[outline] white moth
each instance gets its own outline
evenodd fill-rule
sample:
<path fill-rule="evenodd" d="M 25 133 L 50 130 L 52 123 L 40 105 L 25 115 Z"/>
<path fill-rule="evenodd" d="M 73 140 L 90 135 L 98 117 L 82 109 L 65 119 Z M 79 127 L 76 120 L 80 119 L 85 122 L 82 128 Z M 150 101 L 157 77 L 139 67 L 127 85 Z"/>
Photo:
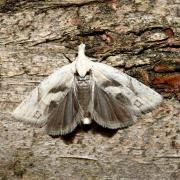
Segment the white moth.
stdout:
<path fill-rule="evenodd" d="M 161 95 L 156 92 L 135 79 L 122 72 L 121 71 L 102 63 L 92 62 L 90 58 L 85 55 L 85 45 L 81 44 L 78 51 L 78 55 L 75 61 L 57 70 L 43 81 L 31 93 L 15 110 L 12 115 L 18 120 L 19 120 L 37 125 L 41 127 L 46 125 L 47 134 L 54 135 L 64 135 L 73 131 L 79 123 L 90 124 L 92 119 L 98 124 L 107 128 L 114 129 L 131 126 L 139 113 L 151 109 L 158 105 L 162 100 Z"/>

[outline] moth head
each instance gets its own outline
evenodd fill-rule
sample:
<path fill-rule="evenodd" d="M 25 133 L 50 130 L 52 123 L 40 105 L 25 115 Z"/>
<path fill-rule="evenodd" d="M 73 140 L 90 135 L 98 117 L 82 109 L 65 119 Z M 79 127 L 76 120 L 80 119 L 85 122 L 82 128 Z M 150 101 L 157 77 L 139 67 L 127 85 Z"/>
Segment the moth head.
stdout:
<path fill-rule="evenodd" d="M 88 74 L 91 69 L 91 62 L 87 56 L 85 54 L 85 44 L 81 44 L 80 46 L 79 44 L 78 55 L 76 59 L 76 71 L 80 77 L 84 77 Z"/>
<path fill-rule="evenodd" d="M 83 81 L 91 79 L 90 78 L 91 72 L 92 74 L 91 68 L 89 71 L 88 70 L 84 76 L 83 76 L 78 73 L 78 71 L 75 71 L 74 75 L 75 75 L 78 81 Z"/>

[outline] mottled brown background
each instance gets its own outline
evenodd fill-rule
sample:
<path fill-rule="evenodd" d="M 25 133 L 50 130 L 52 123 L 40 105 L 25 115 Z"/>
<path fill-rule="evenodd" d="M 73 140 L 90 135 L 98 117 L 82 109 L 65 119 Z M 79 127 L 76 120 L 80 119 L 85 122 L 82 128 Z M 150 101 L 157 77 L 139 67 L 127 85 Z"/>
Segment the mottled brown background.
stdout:
<path fill-rule="evenodd" d="M 45 179 L 76 180 L 157 180 L 173 180 L 180 179 L 180 136 L 178 140 L 180 109 L 179 99 L 180 77 L 179 71 L 180 67 L 180 0 L 174 0 L 74 0 L 46 0 L 42 1 L 28 0 L 0 0 L 0 180 L 12 179 L 37 180 Z M 63 138 L 53 138 L 47 135 L 44 130 L 15 122 L 10 117 L 10 113 L 41 80 L 58 68 L 74 60 L 79 42 L 85 42 L 87 46 L 87 55 L 97 58 L 101 61 L 123 70 L 137 79 L 154 88 L 165 97 L 163 104 L 153 111 L 141 116 L 133 126 L 116 132 L 103 129 L 95 125 L 89 130 L 80 127 L 70 136 Z"/>

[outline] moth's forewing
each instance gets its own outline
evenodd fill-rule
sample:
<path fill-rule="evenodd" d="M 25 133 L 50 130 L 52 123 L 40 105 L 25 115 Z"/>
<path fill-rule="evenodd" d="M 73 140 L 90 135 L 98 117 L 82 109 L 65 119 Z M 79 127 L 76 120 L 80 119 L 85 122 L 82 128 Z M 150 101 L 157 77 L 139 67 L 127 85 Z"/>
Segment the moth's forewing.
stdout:
<path fill-rule="evenodd" d="M 59 102 L 63 100 L 66 95 L 68 91 L 72 88 L 74 75 L 72 71 L 72 69 L 74 66 L 73 62 L 72 64 L 65 66 L 61 69 L 57 70 L 40 83 L 40 85 L 33 90 L 25 99 L 14 111 L 12 115 L 14 118 L 23 122 L 30 123 L 34 125 L 40 126 L 44 126 L 46 124 L 50 114 L 50 106 L 53 104 L 50 102 Z"/>
<path fill-rule="evenodd" d="M 100 63 L 94 63 L 93 67 L 94 71 L 93 70 L 94 74 L 93 74 L 96 84 L 106 92 L 111 94 L 114 98 L 121 97 L 125 97 L 122 99 L 126 99 L 131 104 L 131 108 L 135 113 L 136 114 L 147 111 L 152 109 L 162 102 L 162 96 L 156 92 L 152 89 L 135 79 L 122 72 L 121 71 L 107 65 Z"/>

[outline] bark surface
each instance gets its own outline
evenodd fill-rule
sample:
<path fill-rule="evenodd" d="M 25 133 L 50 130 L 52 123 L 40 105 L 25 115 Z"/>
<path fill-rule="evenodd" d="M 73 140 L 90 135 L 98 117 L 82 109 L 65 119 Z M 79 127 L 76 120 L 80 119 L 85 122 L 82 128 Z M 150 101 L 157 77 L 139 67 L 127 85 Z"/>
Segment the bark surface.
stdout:
<path fill-rule="evenodd" d="M 0 179 L 51 179 L 84 180 L 88 179 L 117 180 L 157 180 L 180 179 L 180 140 L 179 133 L 180 105 L 178 101 L 180 97 L 180 2 L 176 0 L 78 0 L 46 0 L 42 1 L 24 0 L 0 0 L 0 7 Z M 70 136 L 53 138 L 47 135 L 44 130 L 14 121 L 10 116 L 11 112 L 40 81 L 53 72 L 53 70 L 73 61 L 77 52 L 77 47 L 83 41 L 87 46 L 87 55 L 98 59 L 103 63 L 122 69 L 127 73 L 153 88 L 164 96 L 164 102 L 154 110 L 141 116 L 133 126 L 115 131 L 104 129 L 94 124 L 89 130 L 79 126 Z"/>

